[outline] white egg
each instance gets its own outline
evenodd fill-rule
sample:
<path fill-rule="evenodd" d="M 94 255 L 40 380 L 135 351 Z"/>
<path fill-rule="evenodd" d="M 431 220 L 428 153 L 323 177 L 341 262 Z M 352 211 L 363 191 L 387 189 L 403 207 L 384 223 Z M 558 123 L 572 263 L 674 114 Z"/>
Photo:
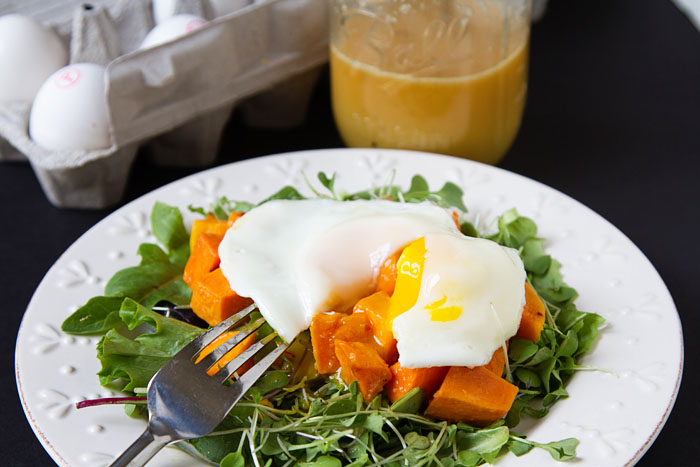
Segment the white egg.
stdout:
<path fill-rule="evenodd" d="M 102 66 L 90 63 L 79 63 L 67 66 L 53 73 L 40 88 L 32 105 L 29 123 L 30 137 L 40 146 L 49 150 L 94 150 L 107 148 L 112 145 L 105 91 L 105 70 Z"/>
<path fill-rule="evenodd" d="M 412 262 L 413 269 L 421 274 L 418 296 L 414 306 L 393 319 L 393 332 L 396 339 L 400 365 L 409 368 L 440 366 L 479 366 L 488 363 L 495 351 L 517 332 L 525 302 L 524 286 L 526 275 L 523 264 L 516 250 L 503 247 L 489 240 L 466 237 L 460 234 L 432 233 L 424 237 L 423 265 Z M 400 259 L 399 268 L 404 266 Z"/>
<path fill-rule="evenodd" d="M 379 268 L 387 257 L 410 242 L 430 232 L 459 233 L 450 214 L 442 208 L 429 204 L 398 203 L 387 201 L 364 201 L 342 202 L 327 200 L 304 200 L 299 201 L 271 201 L 246 213 L 229 229 L 219 247 L 222 271 L 233 289 L 240 295 L 253 298 L 268 323 L 286 340 L 291 340 L 300 332 L 309 327 L 314 314 L 330 310 L 343 311 L 351 308 L 356 301 L 372 292 Z"/>
<path fill-rule="evenodd" d="M 0 17 L 0 101 L 12 101 L 17 100 L 31 102 L 34 98 L 37 92 L 48 76 L 68 63 L 68 52 L 62 41 L 53 31 L 30 18 L 20 15 L 13 14 Z"/>
<path fill-rule="evenodd" d="M 152 0 L 152 8 L 153 18 L 156 25 L 160 24 L 169 18 L 175 15 L 176 5 L 177 7 L 178 0 Z"/>
<path fill-rule="evenodd" d="M 207 22 L 203 18 L 193 15 L 182 14 L 169 17 L 154 27 L 146 36 L 142 42 L 140 48 L 145 49 L 154 47 L 176 39 L 204 26 Z"/>

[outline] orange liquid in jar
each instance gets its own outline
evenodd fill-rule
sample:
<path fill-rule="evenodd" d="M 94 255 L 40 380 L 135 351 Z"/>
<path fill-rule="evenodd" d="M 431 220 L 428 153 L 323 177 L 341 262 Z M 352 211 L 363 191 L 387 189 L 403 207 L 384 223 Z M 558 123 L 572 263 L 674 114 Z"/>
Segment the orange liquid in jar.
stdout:
<path fill-rule="evenodd" d="M 332 102 L 336 123 L 346 144 L 355 147 L 383 147 L 420 150 L 455 155 L 493 164 L 499 161 L 511 145 L 519 127 L 525 103 L 527 83 L 528 31 L 524 30 L 512 36 L 507 50 L 503 50 L 500 18 L 471 27 L 470 36 L 458 41 L 439 40 L 447 35 L 438 33 L 438 39 L 416 48 L 413 37 L 407 42 L 398 29 L 367 22 L 365 17 L 352 28 L 351 24 L 333 39 L 330 53 Z M 418 13 L 411 18 L 410 29 L 427 31 L 434 19 Z M 446 29 L 454 28 L 454 19 Z M 455 46 L 465 49 L 455 51 Z"/>

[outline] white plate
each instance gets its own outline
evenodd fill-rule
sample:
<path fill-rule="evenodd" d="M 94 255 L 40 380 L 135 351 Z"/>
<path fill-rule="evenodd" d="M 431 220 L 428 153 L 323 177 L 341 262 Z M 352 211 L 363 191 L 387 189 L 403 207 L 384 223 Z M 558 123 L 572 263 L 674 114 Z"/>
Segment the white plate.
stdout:
<path fill-rule="evenodd" d="M 233 199 L 260 200 L 288 183 L 308 193 L 302 174 L 315 181 L 317 171 L 337 172 L 336 186 L 352 191 L 387 183 L 395 169 L 395 181 L 407 188 L 414 173 L 423 174 L 434 190 L 447 180 L 462 186 L 470 215 L 480 229 L 490 226 L 495 216 L 512 207 L 537 221 L 541 235 L 547 239 L 547 250 L 562 263 L 565 279 L 579 291 L 578 308 L 602 314 L 608 321 L 595 347 L 582 363 L 607 370 L 576 373 L 568 387 L 571 397 L 559 402 L 544 420 L 529 424 L 525 431 L 532 440 L 549 441 L 576 436 L 580 441 L 577 466 L 621 466 L 635 463 L 657 436 L 675 400 L 682 372 L 683 352 L 680 319 L 668 291 L 650 262 L 626 236 L 587 207 L 553 189 L 507 171 L 461 159 L 403 151 L 338 149 L 302 152 L 258 158 L 208 170 L 167 185 L 124 206 L 90 229 L 61 256 L 43 279 L 30 302 L 19 331 L 16 349 L 16 375 L 19 392 L 28 420 L 47 451 L 58 464 L 68 466 L 105 466 L 144 430 L 143 422 L 126 417 L 118 405 L 75 410 L 76 401 L 113 394 L 98 384 L 95 345 L 99 339 L 64 335 L 60 330 L 61 321 L 90 297 L 101 294 L 104 284 L 116 270 L 137 264 L 136 248 L 140 242 L 152 241 L 148 213 L 157 199 L 183 208 L 189 204 L 204 205 L 223 195 Z M 509 454 L 497 463 L 502 466 L 557 465 L 547 454 L 536 450 L 518 459 Z M 149 466 L 192 466 L 192 459 L 173 448 L 163 450 Z M 184 209 L 187 223 L 194 218 Z"/>

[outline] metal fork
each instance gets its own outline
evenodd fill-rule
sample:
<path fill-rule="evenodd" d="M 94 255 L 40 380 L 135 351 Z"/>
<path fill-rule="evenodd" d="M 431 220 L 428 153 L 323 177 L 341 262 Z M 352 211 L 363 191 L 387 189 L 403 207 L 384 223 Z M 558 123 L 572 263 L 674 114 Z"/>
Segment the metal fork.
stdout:
<path fill-rule="evenodd" d="M 195 360 L 204 348 L 225 332 L 229 330 L 257 308 L 253 304 L 207 331 L 188 344 L 161 368 L 150 381 L 147 388 L 148 424 L 143 434 L 112 463 L 111 467 L 142 466 L 164 447 L 172 442 L 200 437 L 211 433 L 247 391 L 285 350 L 289 344 L 280 345 L 266 355 L 230 385 L 223 385 L 239 368 L 277 336 L 275 332 L 258 341 L 211 376 L 206 373 L 208 369 L 214 367 L 222 357 L 257 329 L 265 323 L 263 318 L 242 327 L 238 333 L 195 364 Z"/>

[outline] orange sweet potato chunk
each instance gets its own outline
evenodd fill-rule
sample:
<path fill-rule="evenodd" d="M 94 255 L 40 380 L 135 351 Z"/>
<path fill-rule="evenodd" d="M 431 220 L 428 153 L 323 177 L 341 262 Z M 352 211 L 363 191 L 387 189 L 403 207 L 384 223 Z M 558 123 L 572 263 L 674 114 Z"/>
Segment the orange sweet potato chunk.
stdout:
<path fill-rule="evenodd" d="M 482 366 L 473 368 L 463 367 L 451 367 L 425 412 L 429 416 L 444 420 L 461 421 L 477 426 L 486 426 L 503 417 L 509 410 L 518 392 L 518 388 Z"/>
<path fill-rule="evenodd" d="M 336 339 L 334 343 L 336 356 L 340 363 L 341 371 L 341 375 L 345 382 L 349 384 L 357 380 L 360 391 L 363 395 L 365 402 L 369 403 L 375 396 L 381 392 L 384 386 L 392 378 L 392 373 L 385 361 L 381 358 L 377 352 L 371 345 L 360 342 L 347 342 L 342 340 Z"/>
<path fill-rule="evenodd" d="M 338 339 L 350 342 L 361 342 L 370 343 L 373 339 L 373 334 L 368 317 L 363 313 L 353 313 L 346 315 L 340 315 L 342 316 L 334 335 L 335 339 Z"/>
<path fill-rule="evenodd" d="M 536 343 L 539 340 L 540 334 L 543 328 L 545 319 L 545 305 L 539 297 L 534 289 L 526 281 L 525 286 L 525 293 L 526 303 L 522 315 L 520 325 L 515 337 L 529 340 Z"/>
<path fill-rule="evenodd" d="M 333 344 L 335 333 L 339 325 L 343 315 L 339 313 L 319 313 L 313 316 L 310 330 L 313 354 L 316 364 L 316 368 L 319 374 L 327 374 L 335 372 L 341 365 L 335 355 L 335 349 Z"/>
<path fill-rule="evenodd" d="M 255 343 L 256 333 L 253 332 L 227 353 L 218 361 L 216 365 L 208 369 L 207 372 L 210 376 L 216 374 L 220 369 L 233 360 Z M 239 331 L 230 331 L 220 335 L 202 350 L 200 354 L 195 361 L 196 364 L 212 352 L 218 347 L 228 340 L 234 337 Z M 237 375 L 241 376 L 254 364 L 253 357 L 247 361 L 237 370 Z"/>
<path fill-rule="evenodd" d="M 380 291 L 358 301 L 353 309 L 353 315 L 365 315 L 369 323 L 371 337 L 366 341 L 374 344 L 381 357 L 390 365 L 398 360 L 397 342 L 394 338 L 390 320 L 388 316 L 389 314 L 390 297 L 385 291 Z"/>
<path fill-rule="evenodd" d="M 223 236 L 206 232 L 199 235 L 195 242 L 189 258 L 184 270 L 183 277 L 184 281 L 192 288 L 194 282 L 198 280 L 204 275 L 214 270 L 219 266 L 220 260 L 218 252 L 218 248 Z"/>
<path fill-rule="evenodd" d="M 387 258 L 380 267 L 377 278 L 375 289 L 375 291 L 383 291 L 390 297 L 393 293 L 397 277 L 397 263 L 402 250 L 399 250 Z"/>
<path fill-rule="evenodd" d="M 229 216 L 227 221 L 229 225 L 229 227 L 232 226 L 235 221 L 239 218 L 245 214 L 242 212 L 231 212 Z"/>
<path fill-rule="evenodd" d="M 401 398 L 414 388 L 419 387 L 425 391 L 427 398 L 430 398 L 442 382 L 450 367 L 408 368 L 404 368 L 397 362 L 390 367 L 392 374 L 392 378 L 385 386 L 386 393 L 392 403 Z"/>
<path fill-rule="evenodd" d="M 240 296 L 230 289 L 229 283 L 219 268 L 214 270 L 201 276 L 199 280 L 195 281 L 192 285 L 192 298 L 190 304 L 195 314 L 211 325 L 215 325 L 253 303 L 251 299 Z"/>
<path fill-rule="evenodd" d="M 214 215 L 210 214 L 206 218 L 195 220 L 193 223 L 192 230 L 190 236 L 190 250 L 194 251 L 198 239 L 202 234 L 207 233 L 222 236 L 230 226 L 228 221 L 217 219 Z"/>
<path fill-rule="evenodd" d="M 190 250 L 193 251 L 199 236 L 204 233 L 208 233 L 223 236 L 227 230 L 231 227 L 236 220 L 243 215 L 243 213 L 237 212 L 232 212 L 227 220 L 221 220 L 217 218 L 212 214 L 207 215 L 204 219 L 194 220 L 190 236 Z"/>
<path fill-rule="evenodd" d="M 483 367 L 495 374 L 496 376 L 501 377 L 503 373 L 505 366 L 505 360 L 506 356 L 504 352 L 503 348 L 498 348 L 494 353 L 491 360 Z"/>
<path fill-rule="evenodd" d="M 393 362 L 399 357 L 396 348 L 396 343 L 390 334 L 388 341 L 383 343 L 377 336 L 372 326 L 369 314 L 361 310 L 350 314 L 336 313 L 321 313 L 314 316 L 310 329 L 313 350 L 317 371 L 321 374 L 327 374 L 335 372 L 341 365 L 335 355 L 334 340 L 342 340 L 348 342 L 360 342 L 371 346 L 383 360 Z"/>

